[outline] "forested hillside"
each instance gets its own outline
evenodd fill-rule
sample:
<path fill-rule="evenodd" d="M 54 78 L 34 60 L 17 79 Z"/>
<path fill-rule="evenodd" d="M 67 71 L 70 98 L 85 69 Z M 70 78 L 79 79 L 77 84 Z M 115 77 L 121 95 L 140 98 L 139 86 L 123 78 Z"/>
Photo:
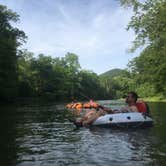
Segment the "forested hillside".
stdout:
<path fill-rule="evenodd" d="M 100 74 L 100 77 L 103 78 L 107 78 L 112 79 L 113 77 L 120 76 L 124 75 L 126 71 L 122 69 L 120 69 L 116 68 L 118 69 L 113 69 L 106 72 L 102 74 Z"/>

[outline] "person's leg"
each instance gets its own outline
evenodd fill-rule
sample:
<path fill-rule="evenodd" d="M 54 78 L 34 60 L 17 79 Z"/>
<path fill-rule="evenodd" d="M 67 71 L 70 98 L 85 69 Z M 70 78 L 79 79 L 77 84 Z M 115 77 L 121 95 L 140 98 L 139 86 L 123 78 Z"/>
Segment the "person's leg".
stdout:
<path fill-rule="evenodd" d="M 98 118 L 101 116 L 105 115 L 107 113 L 105 111 L 101 109 L 102 110 L 100 110 L 92 115 L 86 120 L 83 121 L 83 126 L 85 126 L 91 124 Z"/>
<path fill-rule="evenodd" d="M 94 110 L 90 110 L 81 118 L 77 118 L 76 122 L 77 120 L 77 122 L 81 122 L 81 123 L 87 120 L 96 114 L 96 111 Z"/>

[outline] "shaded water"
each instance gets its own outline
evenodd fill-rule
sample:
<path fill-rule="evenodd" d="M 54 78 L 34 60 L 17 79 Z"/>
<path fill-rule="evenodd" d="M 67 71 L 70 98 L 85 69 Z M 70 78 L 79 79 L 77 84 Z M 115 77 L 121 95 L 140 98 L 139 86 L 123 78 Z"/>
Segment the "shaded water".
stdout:
<path fill-rule="evenodd" d="M 166 161 L 166 103 L 149 103 L 155 123 L 154 128 L 131 130 L 117 130 L 98 128 L 90 128 L 92 129 L 82 128 L 77 130 L 73 124 L 68 121 L 68 115 L 64 109 L 64 105 L 53 105 L 55 104 L 48 105 L 34 104 L 11 106 L 5 106 L 0 108 L 0 166 L 10 166 L 8 165 L 27 166 L 31 165 L 40 166 L 59 166 L 68 165 L 95 166 L 110 165 L 117 166 L 121 165 L 125 166 L 136 165 L 134 166 L 151 165 L 165 165 Z M 111 103 L 111 107 L 117 108 L 124 104 L 113 101 L 99 101 L 103 104 L 108 105 Z"/>

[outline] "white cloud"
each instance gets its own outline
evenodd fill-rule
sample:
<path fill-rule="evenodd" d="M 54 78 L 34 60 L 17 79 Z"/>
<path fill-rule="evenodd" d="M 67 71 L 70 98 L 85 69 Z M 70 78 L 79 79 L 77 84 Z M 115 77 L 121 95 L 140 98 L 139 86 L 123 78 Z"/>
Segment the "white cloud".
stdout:
<path fill-rule="evenodd" d="M 38 1 L 12 0 L 0 0 L 0 3 L 5 4 L 15 11 L 19 13 L 21 17 L 21 22 L 17 25 L 24 30 L 29 38 L 25 47 L 37 54 L 42 53 L 49 55 L 58 56 L 64 56 L 66 52 L 73 52 L 79 55 L 80 61 L 83 68 L 90 69 L 98 73 L 101 73 L 114 67 L 123 67 L 127 64 L 128 60 L 132 58 L 131 55 L 126 55 L 126 50 L 129 46 L 134 38 L 133 32 L 129 31 L 127 32 L 125 29 L 133 12 L 127 11 L 120 7 L 118 3 L 113 0 L 96 0 L 74 1 L 70 0 L 66 1 L 58 0 L 44 0 Z"/>

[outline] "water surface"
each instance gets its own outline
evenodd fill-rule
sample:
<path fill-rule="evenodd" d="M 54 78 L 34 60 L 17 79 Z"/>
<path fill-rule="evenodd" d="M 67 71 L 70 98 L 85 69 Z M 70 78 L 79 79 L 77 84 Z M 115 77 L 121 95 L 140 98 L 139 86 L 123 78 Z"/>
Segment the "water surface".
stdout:
<path fill-rule="evenodd" d="M 37 166 L 55 166 L 53 165 L 61 166 L 65 165 L 96 166 L 110 165 L 119 166 L 130 166 L 165 165 L 166 161 L 166 107 L 166 103 L 149 103 L 155 124 L 153 128 L 132 130 L 123 129 L 115 130 L 111 129 L 95 128 L 88 129 L 86 128 L 76 129 L 74 125 L 68 121 L 68 115 L 64 108 L 63 104 L 58 105 L 56 104 L 43 104 L 39 103 L 35 104 L 29 104 L 10 106 L 4 106 L 0 108 L 0 166 L 11 166 L 9 165 L 24 166 L 34 165 Z M 118 108 L 125 104 L 117 101 L 100 101 L 101 103 L 114 108 Z"/>

